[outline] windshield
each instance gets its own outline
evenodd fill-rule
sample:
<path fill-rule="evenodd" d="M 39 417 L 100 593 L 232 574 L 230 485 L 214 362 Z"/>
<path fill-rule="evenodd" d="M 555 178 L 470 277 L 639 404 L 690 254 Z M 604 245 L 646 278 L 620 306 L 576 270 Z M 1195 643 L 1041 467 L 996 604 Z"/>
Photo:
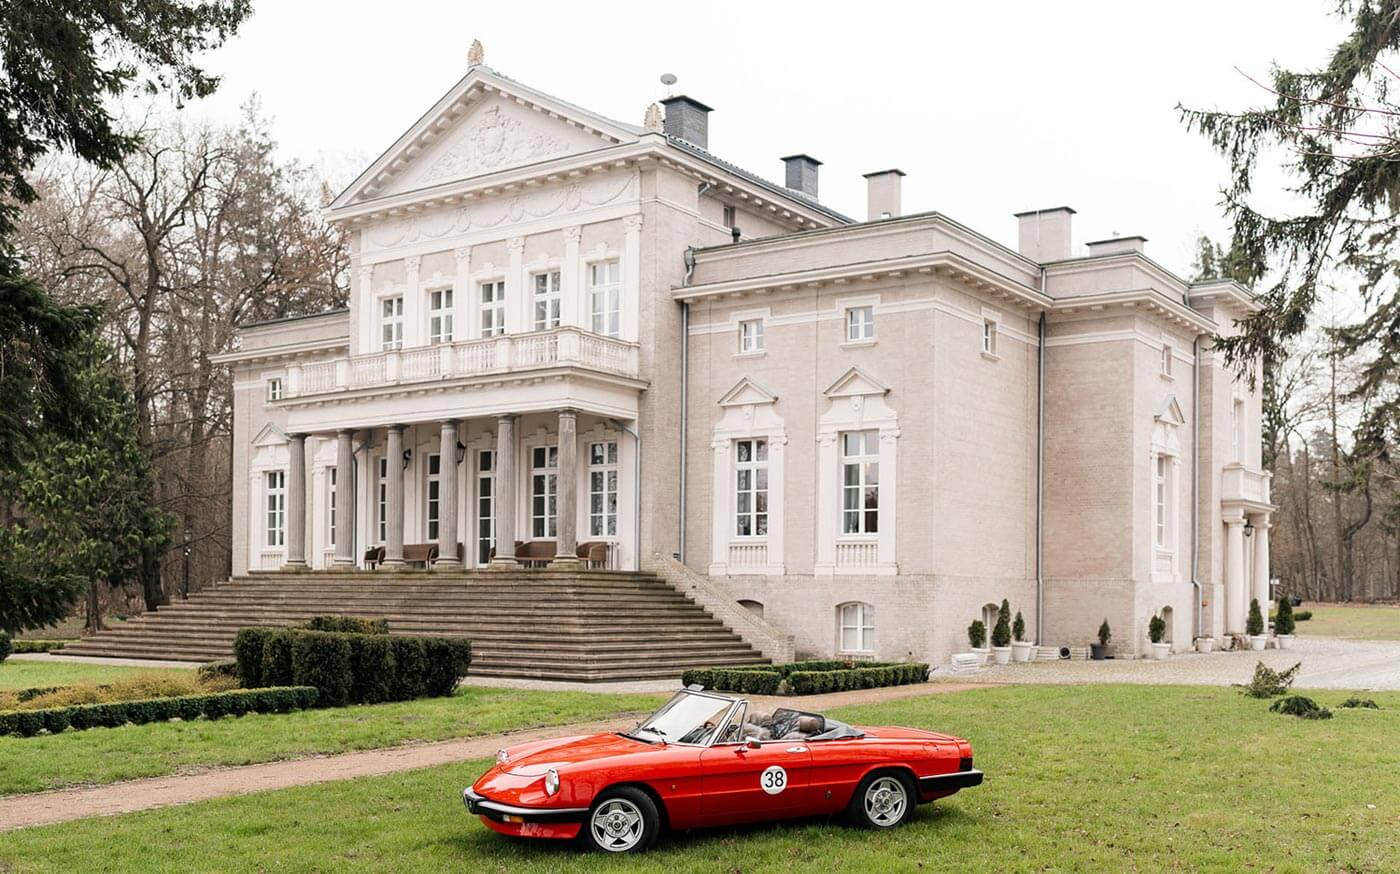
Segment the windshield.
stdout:
<path fill-rule="evenodd" d="M 683 691 L 677 694 L 636 729 L 636 733 L 649 740 L 658 738 L 671 743 L 702 744 L 708 740 L 732 704 L 733 700 Z"/>

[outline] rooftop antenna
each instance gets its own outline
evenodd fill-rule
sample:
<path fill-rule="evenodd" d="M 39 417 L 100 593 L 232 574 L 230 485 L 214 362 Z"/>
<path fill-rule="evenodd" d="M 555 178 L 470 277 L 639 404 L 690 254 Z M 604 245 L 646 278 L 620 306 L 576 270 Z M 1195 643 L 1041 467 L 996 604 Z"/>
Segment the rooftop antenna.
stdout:
<path fill-rule="evenodd" d="M 669 98 L 672 94 L 671 86 L 675 85 L 678 80 L 674 74 L 670 73 L 663 73 L 660 77 L 660 82 L 667 87 L 667 97 Z"/>

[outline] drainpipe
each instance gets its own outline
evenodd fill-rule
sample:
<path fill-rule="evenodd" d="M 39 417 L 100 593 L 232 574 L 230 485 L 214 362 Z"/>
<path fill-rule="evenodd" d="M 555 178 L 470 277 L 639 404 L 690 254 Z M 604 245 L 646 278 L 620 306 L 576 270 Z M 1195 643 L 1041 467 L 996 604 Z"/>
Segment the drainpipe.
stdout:
<path fill-rule="evenodd" d="M 1193 342 L 1193 424 L 1191 528 L 1192 532 L 1191 577 L 1190 581 L 1194 592 L 1193 630 L 1192 643 L 1200 636 L 1203 626 L 1202 586 L 1198 578 L 1199 522 L 1200 435 L 1200 383 L 1199 370 L 1201 358 L 1201 334 L 1197 334 Z"/>
<path fill-rule="evenodd" d="M 1044 623 L 1044 603 L 1045 581 L 1043 567 L 1044 526 L 1043 522 L 1044 508 L 1044 384 L 1046 324 L 1046 316 L 1043 310 L 1039 316 L 1038 329 L 1037 374 L 1037 471 L 1036 494 L 1036 627 L 1040 644 L 1044 645 L 1047 638 Z M 1042 290 L 1044 287 L 1044 278 L 1042 269 Z"/>
<path fill-rule="evenodd" d="M 634 549 L 636 554 L 637 570 L 641 571 L 641 497 L 642 475 L 642 439 L 639 432 L 620 420 L 613 419 L 609 420 L 614 426 L 633 437 L 635 450 L 634 467 Z"/>
<path fill-rule="evenodd" d="M 680 398 L 679 457 L 678 462 L 680 478 L 678 500 L 678 547 L 677 560 L 684 564 L 686 552 L 687 475 L 688 397 L 688 345 L 690 310 L 688 301 L 682 301 L 680 357 Z M 688 246 L 684 253 L 685 272 L 682 286 L 688 286 L 692 279 L 696 264 L 694 248 Z"/>

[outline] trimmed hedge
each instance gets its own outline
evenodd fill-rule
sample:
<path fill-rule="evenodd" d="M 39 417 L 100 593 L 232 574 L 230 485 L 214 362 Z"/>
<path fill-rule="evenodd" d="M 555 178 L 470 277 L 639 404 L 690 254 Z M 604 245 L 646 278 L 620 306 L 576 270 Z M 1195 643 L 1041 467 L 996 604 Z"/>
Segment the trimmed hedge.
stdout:
<path fill-rule="evenodd" d="M 68 640 L 44 640 L 20 639 L 13 641 L 13 652 L 18 653 L 43 653 L 61 649 L 68 643 L 73 642 Z"/>
<path fill-rule="evenodd" d="M 239 631 L 234 644 L 238 677 L 243 686 L 250 688 L 275 685 L 313 686 L 318 689 L 322 705 L 337 706 L 353 703 L 375 703 L 451 694 L 459 678 L 466 674 L 471 658 L 470 641 L 460 638 L 392 636 L 384 634 L 329 632 L 290 628 L 246 628 Z"/>
<path fill-rule="evenodd" d="M 318 700 L 317 690 L 309 687 L 273 687 L 264 689 L 238 690 L 206 694 L 99 704 L 92 704 L 42 710 L 0 712 L 0 735 L 33 736 L 44 730 L 55 734 L 68 729 L 79 730 L 166 721 L 173 719 L 192 720 L 200 718 L 217 719 L 228 715 L 241 716 L 247 713 L 280 713 L 314 707 Z"/>
<path fill-rule="evenodd" d="M 201 664 L 197 670 L 197 678 L 202 682 L 222 678 L 237 679 L 237 663 L 231 659 L 221 659 Z"/>
<path fill-rule="evenodd" d="M 709 689 L 749 694 L 773 695 L 778 694 L 802 695 L 926 682 L 930 665 L 922 663 L 858 662 L 842 660 L 813 660 L 779 665 L 692 669 L 683 673 L 682 682 L 686 685 L 697 683 Z"/>
<path fill-rule="evenodd" d="M 301 627 L 315 631 L 369 634 L 389 634 L 388 620 L 381 618 L 374 619 L 348 616 L 318 616 L 312 618 Z"/>

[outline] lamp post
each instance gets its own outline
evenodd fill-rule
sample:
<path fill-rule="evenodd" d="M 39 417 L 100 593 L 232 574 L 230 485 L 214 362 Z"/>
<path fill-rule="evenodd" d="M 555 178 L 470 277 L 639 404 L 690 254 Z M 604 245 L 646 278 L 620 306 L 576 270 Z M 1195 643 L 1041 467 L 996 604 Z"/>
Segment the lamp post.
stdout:
<path fill-rule="evenodd" d="M 189 591 L 189 587 L 192 531 L 187 526 L 184 530 L 183 559 L 183 571 L 182 594 L 182 599 L 188 599 Z"/>

